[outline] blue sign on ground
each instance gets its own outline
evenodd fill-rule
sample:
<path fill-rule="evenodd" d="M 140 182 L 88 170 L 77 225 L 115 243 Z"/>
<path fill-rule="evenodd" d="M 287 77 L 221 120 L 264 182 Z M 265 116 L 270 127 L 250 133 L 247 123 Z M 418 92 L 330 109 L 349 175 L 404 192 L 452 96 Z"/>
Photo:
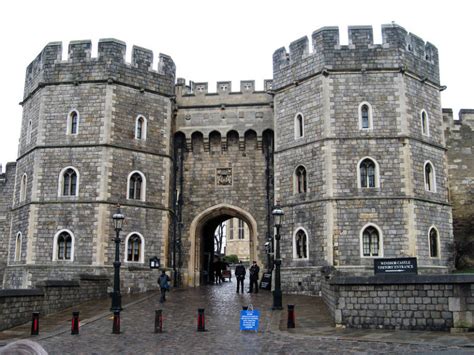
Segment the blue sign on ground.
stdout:
<path fill-rule="evenodd" d="M 258 331 L 260 312 L 257 310 L 243 310 L 241 311 L 240 320 L 240 330 L 242 331 L 246 330 L 253 331 Z"/>

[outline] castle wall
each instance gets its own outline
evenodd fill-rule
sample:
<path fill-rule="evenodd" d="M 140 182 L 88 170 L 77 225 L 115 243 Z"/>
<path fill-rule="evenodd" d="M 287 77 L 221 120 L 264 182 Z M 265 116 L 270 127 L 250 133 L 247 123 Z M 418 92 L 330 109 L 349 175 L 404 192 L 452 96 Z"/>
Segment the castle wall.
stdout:
<path fill-rule="evenodd" d="M 15 177 L 16 163 L 7 163 L 4 171 L 0 170 L 0 275 L 1 277 L 7 264 L 8 254 L 8 246 L 10 235 L 10 211 L 13 201 L 13 194 L 15 182 Z"/>
<path fill-rule="evenodd" d="M 449 178 L 449 192 L 450 198 L 453 208 L 453 229 L 455 241 L 458 243 L 464 257 L 458 261 L 458 266 L 462 268 L 468 267 L 472 267 L 474 264 L 473 242 L 474 238 L 474 193 L 473 189 L 474 183 L 474 160 L 473 156 L 474 126 L 474 111 L 469 109 L 464 109 L 459 112 L 459 120 L 453 120 L 453 115 L 452 110 L 447 109 L 443 111 L 445 132 L 448 151 L 447 155 Z"/>

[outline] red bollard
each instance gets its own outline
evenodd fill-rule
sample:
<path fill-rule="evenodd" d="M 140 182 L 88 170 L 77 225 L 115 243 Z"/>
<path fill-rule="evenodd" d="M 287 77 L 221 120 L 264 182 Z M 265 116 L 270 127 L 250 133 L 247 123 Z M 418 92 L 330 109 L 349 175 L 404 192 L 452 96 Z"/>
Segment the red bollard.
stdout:
<path fill-rule="evenodd" d="M 71 333 L 72 335 L 76 335 L 79 334 L 79 312 L 77 311 L 73 311 L 72 316 L 71 329 Z"/>
<path fill-rule="evenodd" d="M 31 335 L 38 335 L 39 333 L 39 312 L 33 312 L 32 315 L 32 320 Z"/>
<path fill-rule="evenodd" d="M 204 313 L 205 309 L 204 308 L 200 308 L 199 310 L 198 308 L 198 320 L 197 331 L 205 331 L 205 318 Z"/>
<path fill-rule="evenodd" d="M 162 327 L 163 323 L 162 316 L 162 311 L 161 309 L 159 310 L 155 310 L 155 333 L 162 333 Z"/>
<path fill-rule="evenodd" d="M 113 324 L 113 334 L 120 334 L 120 311 L 114 311 Z"/>
<path fill-rule="evenodd" d="M 295 328 L 295 312 L 294 310 L 295 306 L 293 305 L 288 304 L 288 315 L 287 328 Z"/>

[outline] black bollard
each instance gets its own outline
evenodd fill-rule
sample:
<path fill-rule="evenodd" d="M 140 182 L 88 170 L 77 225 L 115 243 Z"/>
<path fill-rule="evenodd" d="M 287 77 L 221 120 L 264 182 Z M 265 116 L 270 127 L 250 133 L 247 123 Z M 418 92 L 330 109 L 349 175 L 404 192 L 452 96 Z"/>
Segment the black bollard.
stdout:
<path fill-rule="evenodd" d="M 288 304 L 288 315 L 287 328 L 295 328 L 295 309 L 294 311 L 295 306 L 293 305 Z"/>
<path fill-rule="evenodd" d="M 79 312 L 77 311 L 73 311 L 72 316 L 71 333 L 72 335 L 76 335 L 79 334 Z"/>
<path fill-rule="evenodd" d="M 205 332 L 205 317 L 204 313 L 205 309 L 203 308 L 199 308 L 198 311 L 198 320 L 197 331 Z"/>
<path fill-rule="evenodd" d="M 242 306 L 242 310 L 246 311 L 247 309 L 248 311 L 248 306 Z"/>
<path fill-rule="evenodd" d="M 163 323 L 162 316 L 162 311 L 160 308 L 159 310 L 155 310 L 155 328 L 154 332 L 157 333 L 162 333 L 162 327 Z"/>
<path fill-rule="evenodd" d="M 31 335 L 38 335 L 39 333 L 39 312 L 33 312 L 32 315 L 32 320 Z"/>
<path fill-rule="evenodd" d="M 120 311 L 114 311 L 113 324 L 113 334 L 120 334 Z"/>

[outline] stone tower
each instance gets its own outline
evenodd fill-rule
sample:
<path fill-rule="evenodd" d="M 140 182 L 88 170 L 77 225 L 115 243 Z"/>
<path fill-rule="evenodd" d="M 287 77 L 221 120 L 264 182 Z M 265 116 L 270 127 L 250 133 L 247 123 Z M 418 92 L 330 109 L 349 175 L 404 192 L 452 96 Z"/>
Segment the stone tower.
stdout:
<path fill-rule="evenodd" d="M 171 98 L 174 94 L 175 66 L 171 58 L 160 54 L 157 70 L 153 69 L 153 55 L 150 50 L 133 46 L 131 64 L 125 64 L 125 43 L 112 39 L 104 39 L 99 42 L 97 58 L 91 58 L 91 41 L 78 41 L 69 43 L 69 55 L 66 61 L 61 60 L 62 43 L 49 43 L 27 69 L 23 105 L 23 119 L 12 211 L 8 266 L 4 280 L 4 287 L 30 287 L 41 279 L 71 279 L 82 273 L 110 273 L 114 256 L 112 216 L 119 202 L 127 219 L 122 232 L 123 239 L 135 238 L 132 250 L 123 250 L 124 288 L 144 290 L 157 283 L 147 266 L 147 258 L 155 256 L 164 259 L 167 252 L 167 238 L 170 222 L 170 169 L 172 162 L 170 139 L 172 106 Z M 21 244 L 21 254 L 15 258 L 17 243 Z"/>
<path fill-rule="evenodd" d="M 286 213 L 282 240 L 284 272 L 283 281 L 290 290 L 301 292 L 318 290 L 319 267 L 325 264 L 353 274 L 372 272 L 373 258 L 417 256 L 419 272 L 446 272 L 448 268 L 448 243 L 452 241 L 451 208 L 447 199 L 446 150 L 442 129 L 438 52 L 434 46 L 396 25 L 383 25 L 382 30 L 383 44 L 374 44 L 372 28 L 363 26 L 349 27 L 349 45 L 340 45 L 338 27 L 326 27 L 312 33 L 312 50 L 310 54 L 308 37 L 291 42 L 288 53 L 283 47 L 273 54 L 275 131 L 275 198 L 280 200 Z"/>

